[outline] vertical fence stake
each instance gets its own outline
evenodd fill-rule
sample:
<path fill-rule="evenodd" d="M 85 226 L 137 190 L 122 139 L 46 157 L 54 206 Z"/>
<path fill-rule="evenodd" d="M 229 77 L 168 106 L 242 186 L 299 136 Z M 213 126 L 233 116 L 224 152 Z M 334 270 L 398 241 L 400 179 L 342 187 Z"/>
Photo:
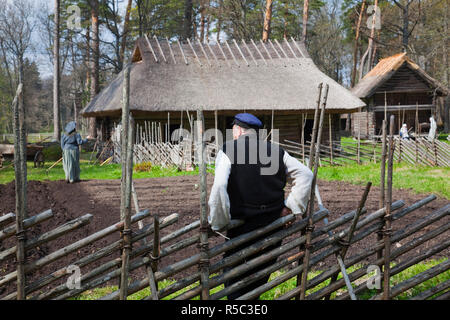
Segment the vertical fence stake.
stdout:
<path fill-rule="evenodd" d="M 16 231 L 17 245 L 16 249 L 17 269 L 17 300 L 26 300 L 25 286 L 26 284 L 25 269 L 26 251 L 25 247 L 26 237 L 26 232 L 24 228 L 23 220 L 27 217 L 27 178 L 26 155 L 26 134 L 25 111 L 23 97 L 23 85 L 21 82 L 17 89 L 15 97 L 13 101 L 13 123 L 15 136 L 14 141 L 14 146 L 15 150 L 14 155 L 15 179 L 16 215 Z"/>
<path fill-rule="evenodd" d="M 301 135 L 302 153 L 302 161 L 305 166 L 305 139 L 304 134 L 305 136 L 305 130 L 304 132 L 305 127 L 306 119 L 303 118 L 307 118 L 307 113 L 306 116 L 302 113 L 302 128 Z"/>
<path fill-rule="evenodd" d="M 303 270 L 301 274 L 301 283 L 300 300 L 304 300 L 306 295 L 306 289 L 308 270 L 310 259 L 312 235 L 314 224 L 312 216 L 313 216 L 314 210 L 315 189 L 320 155 L 320 148 L 325 111 L 328 96 L 329 86 L 327 83 L 325 90 L 321 111 L 320 115 L 319 126 L 317 136 L 317 142 L 315 146 L 315 156 L 313 177 L 309 202 L 308 211 L 308 225 L 306 229 L 306 238 L 305 251 L 303 263 Z"/>
<path fill-rule="evenodd" d="M 382 120 L 382 151 L 380 163 L 380 186 L 379 207 L 380 209 L 384 207 L 385 205 L 385 184 L 386 176 L 385 172 L 386 166 L 386 138 L 387 124 L 386 120 Z M 381 241 L 383 237 L 382 234 L 381 229 L 377 234 L 377 241 Z M 382 257 L 383 251 L 381 248 L 377 253 L 377 259 L 380 259 Z"/>
<path fill-rule="evenodd" d="M 331 113 L 329 113 L 328 121 L 329 123 L 329 137 L 330 155 L 330 164 L 333 165 L 333 147 L 332 132 L 332 128 Z"/>
<path fill-rule="evenodd" d="M 200 280 L 202 289 L 201 294 L 201 300 L 209 300 L 209 259 L 208 252 L 209 248 L 208 239 L 207 204 L 207 180 L 206 163 L 204 157 L 204 151 L 205 147 L 204 140 L 204 121 L 203 110 L 199 109 L 197 112 L 197 122 L 196 120 L 197 128 L 197 153 L 199 165 L 200 185 L 201 190 L 200 201 L 200 254 L 201 256 L 199 264 L 200 272 L 201 275 Z"/>
<path fill-rule="evenodd" d="M 308 169 L 312 169 L 313 164 L 313 160 L 315 149 L 315 142 L 317 133 L 317 129 L 319 121 L 320 106 L 322 95 L 323 83 L 320 83 L 318 87 L 318 97 L 315 110 L 313 128 L 309 155 L 308 160 Z M 296 279 L 297 287 L 301 286 L 302 273 L 298 274 Z M 303 258 L 298 259 L 298 265 L 303 264 Z M 308 215 L 306 211 L 302 216 L 303 220 Z M 299 251 L 304 250 L 304 245 L 299 246 Z M 302 237 L 305 233 L 302 229 L 301 235 Z M 297 300 L 300 299 L 301 293 L 296 298 Z"/>
<path fill-rule="evenodd" d="M 158 261 L 160 254 L 160 225 L 159 218 L 156 214 L 154 217 L 154 231 L 153 248 L 152 253 L 150 257 L 152 262 L 150 268 L 148 268 L 149 285 L 151 290 L 151 296 L 152 300 L 158 300 L 158 285 L 156 280 L 155 273 L 157 270 L 158 265 Z"/>
<path fill-rule="evenodd" d="M 392 215 L 391 217 L 392 194 L 392 185 L 393 163 L 394 143 L 393 139 L 394 131 L 394 117 L 395 116 L 391 115 L 390 120 L 389 144 L 388 163 L 387 191 L 386 208 L 386 213 L 384 217 L 385 225 L 383 230 L 384 242 L 385 247 L 384 250 L 384 269 L 383 273 L 384 277 L 383 284 L 383 300 L 390 300 L 390 263 L 391 241 L 390 237 L 391 233 L 391 223 Z"/>
<path fill-rule="evenodd" d="M 124 74 L 123 102 L 122 111 L 122 170 L 121 193 L 121 220 L 124 224 L 122 233 L 121 235 L 123 247 L 122 252 L 122 259 L 120 285 L 120 300 L 126 300 L 128 289 L 129 257 L 131 250 L 131 202 L 132 182 L 133 160 L 133 132 L 134 120 L 129 112 L 130 69 L 127 65 Z"/>

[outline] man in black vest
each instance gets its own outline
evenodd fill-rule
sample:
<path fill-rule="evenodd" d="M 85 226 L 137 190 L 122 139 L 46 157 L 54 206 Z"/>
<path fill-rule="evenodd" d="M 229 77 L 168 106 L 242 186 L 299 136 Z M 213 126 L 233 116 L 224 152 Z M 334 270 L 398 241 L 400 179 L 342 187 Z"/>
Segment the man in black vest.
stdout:
<path fill-rule="evenodd" d="M 212 230 L 219 231 L 225 227 L 231 219 L 240 219 L 245 221 L 243 225 L 227 231 L 227 236 L 231 239 L 267 225 L 281 217 L 293 213 L 297 215 L 305 212 L 309 197 L 313 174 L 308 168 L 292 157 L 277 144 L 273 144 L 261 138 L 258 132 L 262 127 L 261 121 L 256 117 L 248 113 L 236 114 L 233 123 L 233 140 L 227 141 L 217 155 L 215 167 L 215 177 L 209 200 L 210 213 L 208 219 Z M 236 290 L 227 296 L 229 300 L 233 300 L 262 285 L 268 281 L 269 275 L 247 284 L 244 288 Z M 227 281 L 224 287 L 230 287 L 235 283 L 275 263 L 276 258 L 252 269 L 244 274 Z M 226 252 L 224 258 L 228 257 L 268 236 L 267 234 Z M 280 241 L 252 256 L 246 257 L 244 261 L 248 261 L 281 245 Z M 284 188 L 289 177 L 293 182 L 291 191 L 285 201 Z M 231 268 L 224 268 L 224 274 Z"/>

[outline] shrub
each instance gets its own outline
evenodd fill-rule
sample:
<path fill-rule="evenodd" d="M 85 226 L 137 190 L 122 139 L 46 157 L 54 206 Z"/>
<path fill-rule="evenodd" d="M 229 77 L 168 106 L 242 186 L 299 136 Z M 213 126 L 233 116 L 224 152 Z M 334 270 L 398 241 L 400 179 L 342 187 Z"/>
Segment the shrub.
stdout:
<path fill-rule="evenodd" d="M 143 162 L 134 165 L 134 171 L 137 172 L 150 172 L 152 170 L 152 166 L 151 162 Z"/>

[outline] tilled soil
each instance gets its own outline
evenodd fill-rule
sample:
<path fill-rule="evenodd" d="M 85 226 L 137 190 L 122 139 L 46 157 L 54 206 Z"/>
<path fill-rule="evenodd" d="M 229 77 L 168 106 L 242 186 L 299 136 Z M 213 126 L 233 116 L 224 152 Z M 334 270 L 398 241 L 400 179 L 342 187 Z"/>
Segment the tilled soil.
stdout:
<path fill-rule="evenodd" d="M 116 223 L 120 220 L 120 180 L 91 180 L 69 185 L 64 181 L 28 181 L 28 211 L 29 217 L 51 208 L 54 215 L 51 219 L 40 224 L 27 233 L 28 239 L 34 238 L 38 234 L 49 231 L 66 222 L 88 213 L 94 215 L 91 223 L 60 238 L 28 251 L 28 261 L 33 261 L 85 237 L 93 233 Z M 176 223 L 162 230 L 163 236 L 199 219 L 200 197 L 198 186 L 199 176 L 180 176 L 167 178 L 138 179 L 134 181 L 140 209 L 149 209 L 151 213 L 164 217 L 176 212 L 180 215 Z M 364 190 L 364 186 L 334 181 L 319 181 L 318 185 L 324 206 L 330 211 L 329 222 L 356 208 Z M 27 279 L 28 283 L 75 262 L 82 257 L 103 247 L 120 237 L 117 232 L 34 272 Z M 393 231 L 401 229 L 418 219 L 425 216 L 449 203 L 448 199 L 438 198 L 422 208 L 411 213 L 393 223 Z M 14 182 L 0 186 L 0 216 L 14 211 L 15 205 Z M 160 268 L 198 253 L 198 248 L 194 245 L 160 260 Z M 417 194 L 409 190 L 394 190 L 393 200 L 403 200 L 406 207 L 429 195 Z M 365 206 L 369 213 L 378 209 L 379 187 L 372 187 Z M 448 238 L 449 234 L 444 233 L 420 247 L 405 254 L 401 259 L 407 258 Z M 347 256 L 351 256 L 374 243 L 376 236 L 372 235 L 350 247 Z M 0 263 L 0 277 L 14 270 L 14 256 L 8 260 Z M 82 273 L 99 266 L 112 258 L 108 257 L 101 260 L 82 269 Z M 450 217 L 446 217 L 423 230 L 420 234 L 450 221 Z M 315 267 L 323 269 L 335 263 L 335 259 L 330 257 Z M 142 268 L 132 273 L 133 278 L 141 278 L 146 272 Z M 176 278 L 185 276 L 195 271 L 197 267 L 193 267 L 177 275 Z M 7 288 L 0 289 L 0 295 L 15 289 L 13 281 Z M 210 239 L 210 247 L 223 241 L 220 237 Z M 11 246 L 13 239 L 9 239 L 2 244 L 2 250 Z M 449 252 L 448 248 L 433 258 L 448 256 Z M 214 176 L 208 175 L 208 187 L 211 188 Z M 406 239 L 394 245 L 398 247 L 405 243 Z M 147 217 L 145 224 L 151 223 L 152 219 Z M 192 232 L 183 237 L 193 236 Z M 119 251 L 113 257 L 119 257 Z M 216 257 L 213 263 L 221 258 Z M 289 192 L 288 186 L 285 192 Z M 117 284 L 115 279 L 112 283 Z"/>

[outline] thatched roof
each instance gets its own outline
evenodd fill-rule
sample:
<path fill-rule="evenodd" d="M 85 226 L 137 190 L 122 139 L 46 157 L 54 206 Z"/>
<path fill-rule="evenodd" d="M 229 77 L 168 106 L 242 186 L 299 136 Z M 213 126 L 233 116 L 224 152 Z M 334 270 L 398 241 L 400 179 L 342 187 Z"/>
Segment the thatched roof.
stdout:
<path fill-rule="evenodd" d="M 432 90 L 436 90 L 439 95 L 448 95 L 448 90 L 435 79 L 430 76 L 407 56 L 406 53 L 400 53 L 383 59 L 368 73 L 362 78 L 356 86 L 351 89 L 351 92 L 360 98 L 367 98 L 371 96 L 386 82 L 390 79 L 402 68 L 407 68 L 418 76 L 426 85 L 427 89 Z"/>
<path fill-rule="evenodd" d="M 188 42 L 182 44 L 178 42 L 160 41 L 155 38 L 144 37 L 137 40 L 132 58 L 130 88 L 130 110 L 143 112 L 194 110 L 202 106 L 204 110 L 314 110 L 316 103 L 319 83 L 324 82 L 330 85 L 327 108 L 332 112 L 353 112 L 366 104 L 353 95 L 345 88 L 320 71 L 314 64 L 302 43 L 295 41 L 269 42 L 265 44 L 261 42 L 239 42 L 231 41 L 212 45 Z M 117 115 L 121 112 L 123 70 L 109 85 L 100 92 L 82 112 L 85 117 L 97 116 Z"/>

